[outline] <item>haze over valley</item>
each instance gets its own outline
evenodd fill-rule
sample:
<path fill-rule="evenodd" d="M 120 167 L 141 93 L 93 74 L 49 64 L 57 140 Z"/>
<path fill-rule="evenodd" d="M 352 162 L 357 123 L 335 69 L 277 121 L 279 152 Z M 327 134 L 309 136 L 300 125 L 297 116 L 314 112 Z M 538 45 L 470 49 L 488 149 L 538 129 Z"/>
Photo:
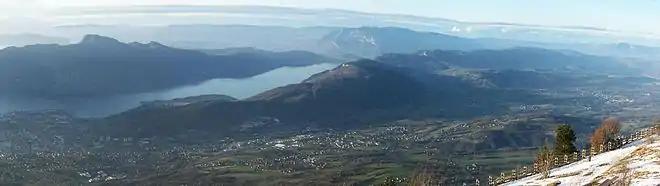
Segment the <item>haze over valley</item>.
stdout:
<path fill-rule="evenodd" d="M 577 148 L 593 146 L 596 133 L 606 131 L 598 125 L 616 118 L 616 134 L 602 135 L 614 138 L 655 124 L 660 110 L 660 35 L 652 24 L 629 24 L 627 19 L 651 22 L 660 16 L 644 7 L 656 5 L 637 2 L 636 14 L 624 14 L 606 21 L 585 18 L 583 2 L 557 1 L 552 7 L 566 9 L 566 15 L 547 16 L 548 5 L 518 1 L 529 6 L 524 10 L 510 9 L 518 4 L 507 1 L 491 4 L 486 8 L 450 1 L 435 12 L 423 12 L 435 2 L 413 1 L 408 4 L 380 2 L 360 8 L 366 1 L 350 5 L 342 0 L 311 5 L 298 0 L 289 1 L 293 6 L 272 6 L 275 1 L 210 3 L 204 0 L 175 1 L 171 4 L 149 0 L 137 0 L 133 2 L 64 0 L 58 3 L 38 0 L 0 2 L 0 15 L 0 166 L 0 185 L 387 185 L 416 185 L 421 178 L 435 185 L 484 185 L 490 176 L 536 162 L 547 147 L 562 147 L 562 139 Z M 604 17 L 615 10 L 634 11 L 604 2 L 591 12 Z M 569 138 L 559 135 L 569 128 Z M 94 6 L 70 6 L 87 3 Z M 570 15 L 576 19 L 559 19 Z"/>

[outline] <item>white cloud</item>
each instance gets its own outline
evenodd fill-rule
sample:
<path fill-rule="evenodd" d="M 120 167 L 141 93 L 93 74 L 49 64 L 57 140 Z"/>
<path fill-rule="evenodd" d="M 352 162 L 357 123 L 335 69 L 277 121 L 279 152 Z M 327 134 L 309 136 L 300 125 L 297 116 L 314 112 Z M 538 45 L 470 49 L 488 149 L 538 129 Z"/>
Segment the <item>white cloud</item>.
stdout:
<path fill-rule="evenodd" d="M 0 17 L 19 16 L 23 16 L 34 15 L 38 14 L 43 7 L 39 4 L 37 0 L 0 0 Z"/>
<path fill-rule="evenodd" d="M 265 0 L 267 1 L 261 0 L 30 0 L 26 3 L 39 4 L 40 6 L 53 7 L 84 6 L 119 6 L 142 5 L 189 5 L 193 4 L 200 5 L 229 5 L 252 4 L 260 4 L 275 5 L 283 1 Z M 22 0 L 9 0 L 16 4 L 27 4 Z"/>

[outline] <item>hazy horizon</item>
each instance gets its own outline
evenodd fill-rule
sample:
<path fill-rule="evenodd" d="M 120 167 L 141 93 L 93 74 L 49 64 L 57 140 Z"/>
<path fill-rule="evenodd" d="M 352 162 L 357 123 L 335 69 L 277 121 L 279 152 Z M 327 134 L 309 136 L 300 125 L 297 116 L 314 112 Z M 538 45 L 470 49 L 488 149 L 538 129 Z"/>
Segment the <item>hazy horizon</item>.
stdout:
<path fill-rule="evenodd" d="M 562 0 L 549 2 L 513 0 L 508 0 L 483 2 L 474 0 L 458 1 L 442 0 L 438 1 L 420 0 L 409 1 L 389 0 L 381 1 L 369 0 L 356 2 L 345 0 L 323 1 L 284 0 L 253 0 L 241 1 L 231 0 L 222 2 L 207 0 L 169 0 L 165 1 L 149 0 L 118 1 L 106 0 L 94 1 L 72 0 L 62 0 L 58 1 L 48 0 L 9 0 L 0 2 L 0 18 L 31 18 L 48 20 L 49 16 L 44 15 L 44 13 L 65 8 L 98 7 L 105 8 L 117 6 L 160 5 L 248 5 L 286 7 L 312 9 L 339 9 L 372 13 L 378 13 L 410 15 L 434 18 L 443 18 L 466 22 L 492 22 L 552 26 L 590 27 L 629 32 L 646 33 L 655 35 L 660 34 L 660 25 L 652 23 L 660 22 L 660 11 L 655 11 L 660 5 L 660 1 L 576 1 Z"/>

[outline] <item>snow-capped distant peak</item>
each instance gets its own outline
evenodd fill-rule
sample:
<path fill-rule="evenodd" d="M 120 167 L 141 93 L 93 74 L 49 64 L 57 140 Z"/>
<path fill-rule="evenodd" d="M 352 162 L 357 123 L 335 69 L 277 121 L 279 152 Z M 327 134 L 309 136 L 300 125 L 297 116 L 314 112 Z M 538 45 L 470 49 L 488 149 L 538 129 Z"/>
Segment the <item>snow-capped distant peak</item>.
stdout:
<path fill-rule="evenodd" d="M 359 41 L 363 43 L 368 43 L 374 46 L 376 46 L 376 38 L 375 40 L 373 36 L 368 37 L 366 36 L 362 36 L 362 40 Z"/>
<path fill-rule="evenodd" d="M 472 27 L 466 27 L 465 30 L 466 32 L 470 33 L 472 31 Z"/>

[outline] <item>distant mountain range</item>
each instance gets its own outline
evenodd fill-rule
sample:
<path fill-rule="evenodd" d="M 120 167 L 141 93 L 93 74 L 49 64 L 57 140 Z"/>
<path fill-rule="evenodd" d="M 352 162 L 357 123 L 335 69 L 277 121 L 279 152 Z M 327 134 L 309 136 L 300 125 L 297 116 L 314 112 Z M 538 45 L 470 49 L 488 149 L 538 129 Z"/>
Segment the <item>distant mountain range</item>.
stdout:
<path fill-rule="evenodd" d="M 438 50 L 430 51 L 421 51 L 414 54 L 387 54 L 381 56 L 375 59 L 381 61 L 389 61 L 396 62 L 395 65 L 402 66 L 410 66 L 422 70 L 441 70 L 449 68 L 463 68 L 493 70 L 507 70 L 511 69 L 522 70 L 530 69 L 587 73 L 640 75 L 642 70 L 628 66 L 628 60 L 616 58 L 587 55 L 571 51 L 564 51 L 550 50 L 538 48 L 510 48 L 512 49 L 496 50 L 451 51 Z"/>
<path fill-rule="evenodd" d="M 74 38 L 87 33 L 96 33 L 109 36 L 128 41 L 158 41 L 171 46 L 190 49 L 244 48 L 248 47 L 265 50 L 276 51 L 289 51 L 293 50 L 306 51 L 346 59 L 373 58 L 380 55 L 390 53 L 410 53 L 422 50 L 465 50 L 488 49 L 503 49 L 519 47 L 533 47 L 557 50 L 572 50 L 586 54 L 619 57 L 634 57 L 654 60 L 660 58 L 660 47 L 655 47 L 616 42 L 562 42 L 558 40 L 547 41 L 535 40 L 521 40 L 514 38 L 501 38 L 486 35 L 478 37 L 468 36 L 451 33 L 442 33 L 423 31 L 418 31 L 401 27 L 297 27 L 273 26 L 238 25 L 172 25 L 163 27 L 85 26 L 72 26 L 55 28 L 62 35 Z"/>
<path fill-rule="evenodd" d="M 55 16 L 79 16 L 76 22 L 106 25 L 122 22 L 132 25 L 150 24 L 167 25 L 195 24 L 226 25 L 246 24 L 255 25 L 267 25 L 293 27 L 325 26 L 330 27 L 359 27 L 363 26 L 378 27 L 399 27 L 428 32 L 434 32 L 472 38 L 493 38 L 545 42 L 574 43 L 613 43 L 623 41 L 641 44 L 658 46 L 659 36 L 645 33 L 628 32 L 583 26 L 551 26 L 493 22 L 466 22 L 441 18 L 394 14 L 371 13 L 337 9 L 309 9 L 289 7 L 255 6 L 215 6 L 193 5 L 167 5 L 163 6 L 87 7 L 63 8 L 49 13 Z M 111 22 L 93 18 L 87 19 L 85 15 L 95 15 L 90 17 L 101 15 L 122 15 L 121 17 L 117 16 Z M 72 24 L 66 22 L 59 25 Z"/>
<path fill-rule="evenodd" d="M 173 48 L 156 42 L 142 43 L 124 43 L 112 38 L 95 35 L 87 35 L 79 44 L 65 45 L 34 45 L 23 47 L 10 47 L 0 51 L 0 95 L 15 95 L 45 97 L 90 96 L 102 96 L 141 93 L 197 83 L 214 78 L 247 78 L 277 68 L 287 66 L 301 66 L 340 61 L 315 54 L 310 51 L 347 59 L 371 58 L 376 60 L 389 62 L 393 65 L 427 71 L 435 71 L 454 68 L 489 69 L 494 70 L 517 69 L 544 69 L 601 73 L 607 73 L 615 75 L 646 74 L 653 75 L 655 67 L 648 61 L 631 60 L 587 55 L 569 51 L 558 51 L 534 48 L 511 48 L 502 50 L 484 49 L 480 48 L 509 48 L 507 47 L 493 47 L 478 40 L 468 39 L 434 33 L 422 33 L 400 28 L 382 28 L 365 27 L 352 29 L 340 29 L 327 34 L 318 40 L 314 40 L 316 49 L 308 48 L 295 51 L 273 52 L 249 47 L 206 50 L 197 51 Z"/>
<path fill-rule="evenodd" d="M 191 130 L 214 131 L 219 135 L 236 135 L 256 133 L 268 131 L 274 133 L 285 130 L 300 130 L 306 127 L 337 128 L 354 128 L 369 122 L 384 121 L 409 117 L 435 108 L 446 100 L 461 97 L 470 97 L 474 95 L 463 95 L 458 92 L 469 92 L 470 84 L 457 82 L 448 89 L 434 89 L 418 80 L 413 74 L 414 72 L 375 61 L 364 60 L 344 64 L 334 69 L 317 74 L 298 84 L 289 85 L 274 89 L 244 100 L 236 101 L 200 102 L 178 107 L 161 107 L 145 106 L 105 119 L 107 123 L 120 131 L 134 131 L 120 135 L 152 136 L 167 135 L 174 135 L 182 131 Z M 463 99 L 454 99 L 451 104 L 458 111 L 459 107 L 472 110 L 463 114 L 473 113 L 479 106 L 469 104 Z"/>
<path fill-rule="evenodd" d="M 470 52 L 452 51 L 425 51 L 415 54 L 390 54 L 379 57 L 375 60 L 361 60 L 343 64 L 334 69 L 319 73 L 299 83 L 273 89 L 243 100 L 227 101 L 207 101 L 187 104 L 176 107 L 156 107 L 147 105 L 105 119 L 104 122 L 122 132 L 114 135 L 128 135 L 145 136 L 174 135 L 186 130 L 213 131 L 218 135 L 249 135 L 255 133 L 302 130 L 309 127 L 338 129 L 359 128 L 367 125 L 406 119 L 434 117 L 449 118 L 469 118 L 481 115 L 506 112 L 510 104 L 531 104 L 547 101 L 544 97 L 530 93 L 526 89 L 569 87 L 586 83 L 594 76 L 600 76 L 606 80 L 607 76 L 633 74 L 637 71 L 609 58 L 531 48 L 519 48 L 508 50 L 483 50 Z M 637 81 L 655 82 L 652 78 Z M 604 84 L 615 82 L 607 79 Z"/>
<path fill-rule="evenodd" d="M 42 28 L 44 23 L 36 20 L 17 20 L 12 23 L 27 25 L 34 22 L 34 26 L 41 29 L 28 30 L 32 33 L 37 33 L 48 37 L 53 36 L 76 40 L 89 33 L 113 37 L 123 41 L 138 41 L 142 42 L 157 41 L 173 47 L 192 49 L 212 49 L 242 47 L 252 47 L 260 49 L 276 51 L 302 50 L 323 54 L 333 53 L 343 58 L 342 53 L 349 57 L 373 57 L 391 52 L 399 53 L 417 49 L 474 49 L 498 49 L 514 47 L 535 47 L 565 50 L 573 50 L 588 54 L 625 57 L 639 57 L 649 59 L 659 59 L 660 36 L 644 33 L 638 33 L 579 26 L 551 26 L 490 22 L 471 23 L 447 19 L 393 14 L 381 14 L 332 9 L 305 9 L 286 7 L 248 6 L 169 6 L 91 7 L 63 8 L 47 13 L 55 16 L 77 16 L 74 22 L 64 21 L 51 28 Z M 110 22 L 101 19 L 89 18 L 101 15 L 111 16 L 119 14 Z M 394 44 L 389 44 L 393 40 L 399 42 L 404 41 L 403 47 L 393 48 Z M 472 40 L 456 42 L 450 37 L 459 37 Z M 23 42 L 10 42 L 4 45 L 23 45 Z M 332 41 L 339 45 L 341 49 L 334 49 Z M 408 32 L 391 28 L 411 29 Z M 367 46 L 374 40 L 377 46 Z M 436 33 L 436 37 L 429 36 L 429 32 Z M 365 46 L 357 51 L 353 51 L 358 46 Z M 27 31 L 15 31 L 11 33 L 23 33 Z M 388 36 L 397 36 L 402 39 L 396 39 Z M 143 26 L 148 25 L 165 25 L 163 26 Z M 117 24 L 122 22 L 131 24 Z M 372 28 L 385 28 L 380 30 Z"/>
<path fill-rule="evenodd" d="M 336 62 L 329 58 L 306 52 L 277 53 L 273 52 L 239 52 L 226 55 L 211 55 L 197 51 L 171 48 L 156 42 L 144 43 L 123 43 L 112 38 L 95 35 L 87 35 L 80 43 L 69 45 L 32 45 L 24 47 L 10 47 L 0 51 L 0 95 L 14 95 L 31 96 L 52 98 L 78 96 L 102 96 L 141 93 L 197 83 L 214 78 L 247 78 L 277 68 L 287 66 L 303 66 L 321 63 Z"/>
<path fill-rule="evenodd" d="M 408 29 L 391 27 L 384 27 L 380 28 L 372 27 L 362 27 L 360 28 L 345 28 L 336 30 L 329 33 L 319 40 L 319 45 L 324 53 L 333 54 L 339 54 L 345 56 L 351 56 L 373 58 L 383 54 L 396 53 L 412 53 L 423 50 L 472 50 L 490 48 L 486 45 L 478 42 L 474 40 L 435 33 L 425 32 L 416 32 Z"/>
<path fill-rule="evenodd" d="M 3 48 L 13 46 L 21 46 L 37 44 L 69 44 L 69 39 L 62 37 L 58 37 L 48 36 L 36 34 L 0 34 L 0 49 Z"/>

